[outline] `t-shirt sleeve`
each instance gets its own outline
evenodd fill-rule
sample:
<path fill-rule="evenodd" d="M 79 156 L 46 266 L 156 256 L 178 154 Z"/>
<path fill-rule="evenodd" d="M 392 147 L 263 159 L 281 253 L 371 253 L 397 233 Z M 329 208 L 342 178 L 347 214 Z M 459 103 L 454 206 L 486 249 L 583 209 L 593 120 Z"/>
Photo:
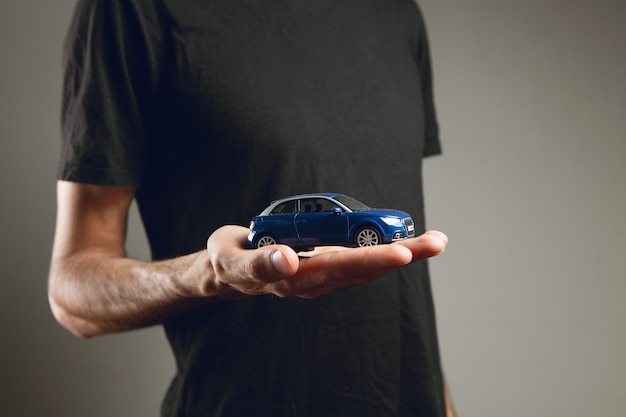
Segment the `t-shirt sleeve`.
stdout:
<path fill-rule="evenodd" d="M 57 179 L 100 185 L 138 186 L 141 180 L 149 132 L 149 122 L 154 100 L 156 73 L 152 68 L 158 68 L 159 51 L 154 45 L 158 43 L 157 25 L 151 20 L 149 10 L 138 10 L 131 0 L 79 0 L 76 6 L 63 49 L 63 68 L 64 72 L 61 122 L 62 132 L 61 152 L 57 170 Z"/>
<path fill-rule="evenodd" d="M 425 138 L 424 157 L 440 154 L 442 150 L 439 135 L 439 128 L 437 120 L 434 101 L 433 82 L 432 68 L 429 44 L 425 23 L 420 9 L 419 14 L 419 21 L 420 29 L 417 52 L 417 61 L 422 87 L 422 91 L 424 102 L 425 130 Z"/>

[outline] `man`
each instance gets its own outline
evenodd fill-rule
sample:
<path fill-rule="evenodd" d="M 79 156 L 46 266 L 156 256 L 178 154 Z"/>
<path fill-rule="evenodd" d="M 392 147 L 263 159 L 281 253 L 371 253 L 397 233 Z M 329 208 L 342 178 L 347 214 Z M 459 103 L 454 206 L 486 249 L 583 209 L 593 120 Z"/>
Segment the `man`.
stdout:
<path fill-rule="evenodd" d="M 253 250 L 246 248 L 247 228 L 240 227 L 275 198 L 313 191 L 340 191 L 373 205 L 410 211 L 418 231 L 424 232 L 421 186 L 421 157 L 439 152 L 426 37 L 420 11 L 411 0 L 349 1 L 109 1 L 85 0 L 78 3 L 65 46 L 65 84 L 63 108 L 63 147 L 59 169 L 57 226 L 49 282 L 50 305 L 57 321 L 82 338 L 163 323 L 176 358 L 177 372 L 163 403 L 162 416 L 442 416 L 447 404 L 438 351 L 427 265 L 419 260 L 442 253 L 448 240 L 440 232 L 428 232 L 412 240 L 369 248 L 327 248 L 301 256 L 282 244 Z M 133 198 L 138 202 L 155 261 L 147 263 L 127 258 L 124 249 L 126 216 Z"/>

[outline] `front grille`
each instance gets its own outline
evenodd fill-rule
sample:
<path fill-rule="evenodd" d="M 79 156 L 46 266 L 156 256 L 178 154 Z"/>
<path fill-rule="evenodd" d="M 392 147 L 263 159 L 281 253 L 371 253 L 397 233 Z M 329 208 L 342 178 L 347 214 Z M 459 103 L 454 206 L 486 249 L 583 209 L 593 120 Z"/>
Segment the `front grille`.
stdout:
<path fill-rule="evenodd" d="M 410 218 L 406 218 L 403 220 L 407 232 L 407 236 L 410 237 L 414 237 L 415 235 L 415 229 L 413 220 L 409 217 Z"/>

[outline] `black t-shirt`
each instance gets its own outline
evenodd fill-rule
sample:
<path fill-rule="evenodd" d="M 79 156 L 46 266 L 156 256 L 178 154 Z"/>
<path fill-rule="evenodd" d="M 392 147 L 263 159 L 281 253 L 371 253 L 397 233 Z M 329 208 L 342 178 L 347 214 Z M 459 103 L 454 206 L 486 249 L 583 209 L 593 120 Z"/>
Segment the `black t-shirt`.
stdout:
<path fill-rule="evenodd" d="M 421 15 L 413 0 L 284 0 L 162 1 L 79 0 L 65 45 L 65 85 L 63 101 L 63 143 L 58 178 L 83 183 L 138 186 L 137 200 L 155 260 L 201 251 L 209 234 L 222 224 L 246 224 L 273 199 L 306 192 L 343 192 L 375 207 L 397 208 L 411 213 L 418 233 L 424 230 L 421 176 L 421 157 L 439 152 L 438 132 L 433 105 L 428 45 Z M 220 302 L 164 324 L 177 361 L 177 372 L 163 404 L 162 416 L 443 416 L 442 380 L 427 263 L 422 261 L 370 284 L 344 289 L 314 300 L 260 296 L 241 301 Z"/>

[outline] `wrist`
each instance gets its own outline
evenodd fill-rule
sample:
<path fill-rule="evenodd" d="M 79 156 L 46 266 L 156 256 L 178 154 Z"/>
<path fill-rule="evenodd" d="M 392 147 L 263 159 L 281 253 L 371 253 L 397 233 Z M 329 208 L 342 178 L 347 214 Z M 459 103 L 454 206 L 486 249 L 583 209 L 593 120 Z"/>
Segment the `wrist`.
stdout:
<path fill-rule="evenodd" d="M 213 264 L 207 251 L 203 250 L 190 255 L 179 258 L 178 261 L 185 264 L 180 266 L 184 272 L 181 273 L 179 268 L 177 273 L 174 273 L 171 278 L 176 291 L 182 298 L 189 299 L 204 299 L 208 301 L 228 300 L 245 298 L 248 296 L 236 290 L 229 285 L 218 279 Z"/>

